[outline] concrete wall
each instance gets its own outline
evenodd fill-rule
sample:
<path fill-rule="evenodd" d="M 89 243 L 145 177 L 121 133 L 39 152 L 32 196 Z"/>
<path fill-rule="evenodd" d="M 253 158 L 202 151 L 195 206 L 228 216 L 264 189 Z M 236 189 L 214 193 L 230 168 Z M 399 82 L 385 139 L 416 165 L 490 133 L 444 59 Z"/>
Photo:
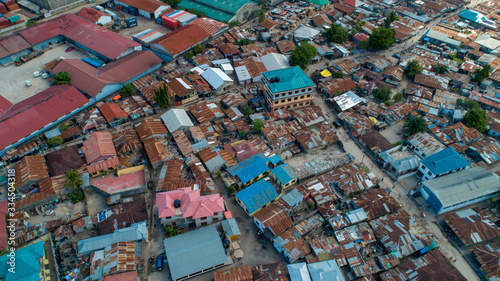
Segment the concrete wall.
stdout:
<path fill-rule="evenodd" d="M 249 18 L 253 16 L 253 12 L 258 9 L 257 8 L 256 3 L 248 3 L 244 5 L 243 6 L 243 7 L 238 10 L 234 18 L 229 21 L 234 21 L 243 22 Z"/>
<path fill-rule="evenodd" d="M 24 56 L 29 54 L 31 52 L 27 49 L 25 50 L 24 50 L 6 57 L 0 59 L 0 63 L 4 66 L 6 66 L 12 63 L 13 63 L 13 61 L 19 57 Z"/>

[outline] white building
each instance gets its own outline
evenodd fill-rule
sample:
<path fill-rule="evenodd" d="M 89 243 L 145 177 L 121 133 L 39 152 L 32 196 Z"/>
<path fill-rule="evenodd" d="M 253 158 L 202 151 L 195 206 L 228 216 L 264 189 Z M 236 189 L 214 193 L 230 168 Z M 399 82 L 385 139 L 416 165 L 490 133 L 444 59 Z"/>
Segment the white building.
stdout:
<path fill-rule="evenodd" d="M 209 68 L 200 75 L 211 85 L 214 90 L 214 91 L 218 92 L 223 91 L 228 88 L 234 84 L 234 81 L 225 73 L 220 69 L 218 68 Z"/>
<path fill-rule="evenodd" d="M 186 129 L 190 127 L 193 127 L 194 125 L 187 114 L 185 110 L 181 109 L 171 109 L 162 115 L 161 118 L 170 133 L 172 133 L 181 129 Z"/>

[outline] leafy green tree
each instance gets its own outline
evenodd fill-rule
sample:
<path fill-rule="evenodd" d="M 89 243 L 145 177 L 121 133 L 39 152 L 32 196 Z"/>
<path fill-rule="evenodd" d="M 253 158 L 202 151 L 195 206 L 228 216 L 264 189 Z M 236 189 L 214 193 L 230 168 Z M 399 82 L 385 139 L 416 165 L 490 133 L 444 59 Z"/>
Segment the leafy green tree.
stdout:
<path fill-rule="evenodd" d="M 463 104 L 463 100 L 461 99 L 457 99 L 456 102 L 457 107 L 458 106 L 462 106 Z"/>
<path fill-rule="evenodd" d="M 399 21 L 399 18 L 395 12 L 396 11 L 392 11 L 386 18 L 384 24 L 385 28 L 389 29 L 392 22 L 397 21 Z"/>
<path fill-rule="evenodd" d="M 488 123 L 487 118 L 486 112 L 485 111 L 481 109 L 476 107 L 469 110 L 464 116 L 464 124 L 469 127 L 476 128 L 479 132 L 483 132 L 487 130 Z"/>
<path fill-rule="evenodd" d="M 326 31 L 326 35 L 328 39 L 332 42 L 340 44 L 344 43 L 347 39 L 349 34 L 348 33 L 343 27 L 338 24 L 332 23 L 331 28 Z"/>
<path fill-rule="evenodd" d="M 417 60 L 410 60 L 407 65 L 406 72 L 408 76 L 409 77 L 413 79 L 416 75 L 422 72 L 422 68 L 420 64 Z"/>
<path fill-rule="evenodd" d="M 202 53 L 205 49 L 205 47 L 204 46 L 200 44 L 201 45 L 198 45 L 193 48 L 193 52 L 196 54 Z"/>
<path fill-rule="evenodd" d="M 405 127 L 409 130 L 410 134 L 411 135 L 412 135 L 418 132 L 426 132 L 427 130 L 427 123 L 426 123 L 424 118 L 422 117 L 415 117 L 411 115 L 410 116 L 405 123 Z"/>
<path fill-rule="evenodd" d="M 30 27 L 38 24 L 38 22 L 34 20 L 31 19 L 27 21 L 26 24 L 27 27 Z"/>
<path fill-rule="evenodd" d="M 177 7 L 177 5 L 183 0 L 160 0 L 163 2 L 173 7 Z"/>
<path fill-rule="evenodd" d="M 68 170 L 65 174 L 65 178 L 67 179 L 65 186 L 70 188 L 74 190 L 80 188 L 83 183 L 83 181 L 81 175 L 74 169 L 70 169 L 72 170 Z"/>
<path fill-rule="evenodd" d="M 62 71 L 60 72 L 54 76 L 54 82 L 56 85 L 69 84 L 71 80 L 71 77 L 69 73 L 65 71 Z"/>
<path fill-rule="evenodd" d="M 438 74 L 445 74 L 449 72 L 448 66 L 439 64 L 435 66 L 434 67 L 434 71 Z"/>
<path fill-rule="evenodd" d="M 391 98 L 391 93 L 390 89 L 389 89 L 384 86 L 385 87 L 380 88 L 375 91 L 375 97 L 380 100 L 384 102 L 389 101 Z"/>
<path fill-rule="evenodd" d="M 259 0 L 257 5 L 260 7 L 262 8 L 260 9 L 267 9 L 269 2 L 268 0 Z"/>
<path fill-rule="evenodd" d="M 393 99 L 395 103 L 397 103 L 403 101 L 404 96 L 403 95 L 402 93 L 396 93 L 398 94 L 394 95 Z"/>
<path fill-rule="evenodd" d="M 259 23 L 263 23 L 266 19 L 267 15 L 266 16 L 266 11 L 265 9 L 261 9 L 257 11 L 257 15 L 258 21 Z"/>
<path fill-rule="evenodd" d="M 307 69 L 308 66 L 311 62 L 313 58 L 317 55 L 317 51 L 315 47 L 310 44 L 306 42 L 302 42 L 299 47 L 295 48 L 291 53 L 291 60 L 290 60 L 292 65 L 300 66 L 303 70 Z"/>
<path fill-rule="evenodd" d="M 393 104 L 389 101 L 385 101 L 384 104 L 389 107 L 390 106 Z"/>
<path fill-rule="evenodd" d="M 245 38 L 235 41 L 235 44 L 240 46 L 252 44 L 253 42 L 253 41 L 247 38 Z"/>
<path fill-rule="evenodd" d="M 84 201 L 85 196 L 81 188 L 77 188 L 79 189 L 72 190 L 69 194 L 68 192 L 68 197 L 69 197 L 72 203 L 77 203 L 83 201 Z"/>
<path fill-rule="evenodd" d="M 240 134 L 240 136 L 242 139 L 245 138 L 245 137 L 247 133 L 245 131 L 241 131 Z"/>
<path fill-rule="evenodd" d="M 190 59 L 194 57 L 194 53 L 191 51 L 189 51 L 185 53 L 185 57 L 188 59 Z"/>
<path fill-rule="evenodd" d="M 239 22 L 237 21 L 232 21 L 227 24 L 229 24 L 229 28 L 231 28 L 235 27 L 239 25 Z"/>
<path fill-rule="evenodd" d="M 386 49 L 390 47 L 394 44 L 395 40 L 395 30 L 391 29 L 388 29 L 384 27 L 374 28 L 373 30 L 368 41 L 368 46 L 371 50 L 375 50 Z"/>
<path fill-rule="evenodd" d="M 132 84 L 125 84 L 121 90 L 122 91 L 120 91 L 123 96 L 129 96 L 133 94 L 134 92 L 134 88 Z"/>
<path fill-rule="evenodd" d="M 481 69 L 478 69 L 474 70 L 473 75 L 473 81 L 480 83 L 486 79 L 490 76 L 491 66 L 488 64 Z"/>
<path fill-rule="evenodd" d="M 339 72 L 334 72 L 332 76 L 334 77 L 332 78 L 342 78 L 344 77 L 344 73 L 341 71 Z"/>
<path fill-rule="evenodd" d="M 467 109 L 480 108 L 480 106 L 478 102 L 470 100 L 468 100 L 464 102 L 464 107 Z"/>
<path fill-rule="evenodd" d="M 246 107 L 244 110 L 244 115 L 247 116 L 248 116 L 252 114 L 252 111 L 250 107 Z"/>
<path fill-rule="evenodd" d="M 158 105 L 159 106 L 165 109 L 169 108 L 171 105 L 170 97 L 169 96 L 168 91 L 168 87 L 165 82 L 162 87 L 161 85 L 158 89 L 154 90 L 155 98 L 154 96 L 155 101 Z"/>
<path fill-rule="evenodd" d="M 60 136 L 56 136 L 54 137 L 49 139 L 47 142 L 50 146 L 55 146 L 60 145 L 64 142 L 62 138 Z"/>
<path fill-rule="evenodd" d="M 68 124 L 64 124 L 60 127 L 59 128 L 60 131 L 64 131 L 69 129 L 69 125 Z"/>
<path fill-rule="evenodd" d="M 258 119 L 253 120 L 252 124 L 253 128 L 256 132 L 260 132 L 262 129 L 264 125 L 264 123 L 262 119 L 258 118 Z"/>
<path fill-rule="evenodd" d="M 234 184 L 232 186 L 231 184 L 228 188 L 228 191 L 232 194 L 234 194 L 236 192 L 236 188 Z"/>

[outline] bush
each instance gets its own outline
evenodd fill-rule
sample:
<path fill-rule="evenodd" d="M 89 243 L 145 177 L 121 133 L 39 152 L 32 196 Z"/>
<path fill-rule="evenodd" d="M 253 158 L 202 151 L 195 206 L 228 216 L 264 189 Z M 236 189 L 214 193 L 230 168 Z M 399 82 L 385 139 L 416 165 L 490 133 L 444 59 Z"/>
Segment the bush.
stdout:
<path fill-rule="evenodd" d="M 60 72 L 54 76 L 54 84 L 58 85 L 69 84 L 71 80 L 71 77 L 69 73 L 65 71 L 62 71 Z"/>
<path fill-rule="evenodd" d="M 233 185 L 229 186 L 228 189 L 229 193 L 234 194 L 236 191 L 236 187 Z"/>
<path fill-rule="evenodd" d="M 376 98 L 384 102 L 385 102 L 389 101 L 391 97 L 391 93 L 390 89 L 389 89 L 384 86 L 385 87 L 380 88 L 375 91 L 375 98 Z"/>
<path fill-rule="evenodd" d="M 56 136 L 52 138 L 47 141 L 47 143 L 51 146 L 56 146 L 60 145 L 64 142 L 62 138 L 60 136 Z"/>
<path fill-rule="evenodd" d="M 68 197 L 69 197 L 72 203 L 77 203 L 83 201 L 84 201 L 85 196 L 81 188 L 80 188 L 72 190 L 69 194 L 68 192 Z"/>
<path fill-rule="evenodd" d="M 404 98 L 403 94 L 401 93 L 397 93 L 393 98 L 394 102 L 401 102 Z"/>
<path fill-rule="evenodd" d="M 261 131 L 263 126 L 264 126 L 264 123 L 262 119 L 255 119 L 252 123 L 253 128 L 256 132 L 260 132 Z"/>
<path fill-rule="evenodd" d="M 133 94 L 134 92 L 134 88 L 132 84 L 125 84 L 121 90 L 122 91 L 120 91 L 123 96 L 129 96 Z"/>
<path fill-rule="evenodd" d="M 391 106 L 393 104 L 389 101 L 386 101 L 383 103 L 387 106 Z"/>

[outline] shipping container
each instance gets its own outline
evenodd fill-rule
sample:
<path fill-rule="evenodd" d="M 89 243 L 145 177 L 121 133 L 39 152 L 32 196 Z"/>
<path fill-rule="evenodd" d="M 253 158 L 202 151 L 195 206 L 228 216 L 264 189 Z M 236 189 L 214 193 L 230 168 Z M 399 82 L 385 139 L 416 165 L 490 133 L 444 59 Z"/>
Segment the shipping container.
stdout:
<path fill-rule="evenodd" d="M 15 4 L 11 5 L 8 5 L 7 8 L 9 11 L 13 11 L 18 10 L 20 9 L 19 5 Z"/>
<path fill-rule="evenodd" d="M 130 17 L 126 19 L 126 24 L 127 28 L 129 28 L 133 27 L 138 26 L 138 23 L 136 17 Z"/>
<path fill-rule="evenodd" d="M 102 6 L 95 6 L 94 8 L 102 12 L 106 11 L 105 10 Z"/>
<path fill-rule="evenodd" d="M 148 37 L 158 33 L 160 32 L 154 31 L 138 38 L 139 42 L 141 42 L 142 43 L 145 38 L 149 38 Z"/>
<path fill-rule="evenodd" d="M 139 15 L 139 11 L 138 8 L 129 6 L 129 13 L 134 16 L 138 16 Z"/>
<path fill-rule="evenodd" d="M 164 34 L 157 32 L 159 33 L 152 34 L 152 35 L 147 37 L 142 40 L 142 44 L 143 43 L 147 45 L 153 41 L 163 36 Z"/>
<path fill-rule="evenodd" d="M 4 17 L 5 18 L 0 18 L 0 26 L 5 27 L 5 26 L 10 24 L 10 23 L 8 19 Z"/>
<path fill-rule="evenodd" d="M 117 4 L 116 7 L 118 10 L 123 11 L 123 6 L 119 4 Z"/>
<path fill-rule="evenodd" d="M 182 10 L 178 10 L 171 13 L 169 13 L 168 12 L 167 17 L 171 17 L 170 18 L 174 16 L 183 13 L 181 12 L 185 12 Z"/>
<path fill-rule="evenodd" d="M 189 12 L 184 11 L 180 11 L 180 12 L 175 14 L 171 16 L 169 17 L 173 19 L 174 19 L 187 13 Z"/>
<path fill-rule="evenodd" d="M 163 18 L 159 17 L 155 19 L 155 22 L 161 25 L 162 23 L 162 19 Z"/>
<path fill-rule="evenodd" d="M 111 11 L 106 9 L 104 12 L 111 16 L 112 19 L 114 20 L 118 18 L 117 15 L 116 13 L 115 15 L 115 13 Z"/>
<path fill-rule="evenodd" d="M 165 15 L 163 16 L 162 17 L 162 25 L 167 28 L 173 30 L 177 29 L 178 26 L 178 22 L 170 18 Z"/>
<path fill-rule="evenodd" d="M 102 63 L 100 63 L 89 58 L 82 58 L 81 60 L 86 63 L 94 67 L 94 68 L 98 68 L 102 66 Z"/>
<path fill-rule="evenodd" d="M 134 35 L 133 34 L 133 39 L 134 41 L 138 41 L 139 38 L 144 36 L 145 35 L 150 33 L 154 31 L 152 29 L 148 29 L 146 30 L 145 30 L 141 32 Z"/>
<path fill-rule="evenodd" d="M 176 18 L 175 20 L 178 21 L 180 26 L 184 26 L 192 22 L 196 19 L 197 19 L 197 16 L 189 13 L 185 14 Z"/>
<path fill-rule="evenodd" d="M 122 6 L 122 11 L 128 13 L 130 13 L 130 7 L 126 6 Z"/>
<path fill-rule="evenodd" d="M 20 16 L 18 15 L 13 15 L 8 17 L 9 22 L 14 23 L 20 20 Z"/>
<path fill-rule="evenodd" d="M 3 2 L 5 6 L 7 6 L 16 4 L 16 2 L 12 0 L 7 0 Z"/>

